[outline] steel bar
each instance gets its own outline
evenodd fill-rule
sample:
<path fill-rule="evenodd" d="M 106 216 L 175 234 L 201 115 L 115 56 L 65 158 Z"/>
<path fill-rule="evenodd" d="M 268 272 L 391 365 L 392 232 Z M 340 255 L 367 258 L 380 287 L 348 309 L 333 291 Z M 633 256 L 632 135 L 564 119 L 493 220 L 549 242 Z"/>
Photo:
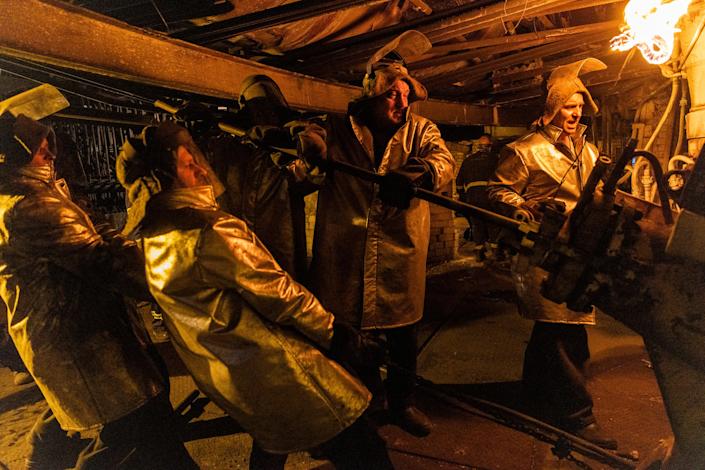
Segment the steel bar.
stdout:
<path fill-rule="evenodd" d="M 486 221 L 508 229 L 520 231 L 521 222 L 516 220 L 476 206 L 472 205 L 420 188 L 415 188 L 414 195 L 417 198 L 452 210 L 461 213 L 466 216 L 478 217 Z M 324 160 L 321 165 L 328 171 L 339 171 L 372 182 L 379 184 L 383 182 L 383 176 L 374 172 L 367 170 L 342 162 L 334 160 Z"/>
<path fill-rule="evenodd" d="M 523 232 L 522 222 L 473 205 L 468 204 L 421 188 L 414 188 L 414 197 L 415 197 L 469 216 L 477 217 L 502 227 Z M 379 184 L 383 184 L 383 175 L 340 161 L 325 158 L 318 163 L 325 171 L 340 171 L 346 174 L 371 182 Z M 219 129 L 240 138 L 247 139 L 245 131 L 235 126 L 222 123 L 218 123 Z M 284 153 L 296 158 L 298 156 L 296 149 L 273 147 L 254 141 L 249 141 L 254 145 L 265 148 L 271 151 Z M 154 105 L 173 114 L 178 114 L 178 109 L 162 102 L 156 102 Z"/>
<path fill-rule="evenodd" d="M 463 411 L 489 420 L 524 433 L 544 442 L 551 443 L 556 447 L 555 451 L 565 455 L 561 457 L 566 459 L 572 450 L 597 461 L 604 463 L 615 469 L 631 470 L 637 468 L 636 462 L 632 459 L 604 449 L 590 442 L 536 419 L 499 404 L 468 395 L 457 395 L 451 393 L 432 382 L 420 376 L 416 376 L 419 387 L 436 398 L 450 405 Z"/>

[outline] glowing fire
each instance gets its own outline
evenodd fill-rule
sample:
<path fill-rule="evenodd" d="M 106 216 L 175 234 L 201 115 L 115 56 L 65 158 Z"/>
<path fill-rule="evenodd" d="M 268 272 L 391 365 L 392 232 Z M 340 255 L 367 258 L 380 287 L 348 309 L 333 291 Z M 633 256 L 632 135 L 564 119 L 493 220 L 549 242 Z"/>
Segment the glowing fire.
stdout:
<path fill-rule="evenodd" d="M 673 50 L 674 40 L 674 33 L 680 30 L 675 27 L 681 17 L 686 14 L 691 0 L 674 0 L 670 1 L 654 0 L 630 0 L 625 9 L 624 16 L 626 24 L 621 29 L 623 33 L 612 38 L 609 44 L 613 50 L 627 51 L 633 47 L 637 47 L 648 62 L 654 64 L 662 64 L 669 60 Z"/>

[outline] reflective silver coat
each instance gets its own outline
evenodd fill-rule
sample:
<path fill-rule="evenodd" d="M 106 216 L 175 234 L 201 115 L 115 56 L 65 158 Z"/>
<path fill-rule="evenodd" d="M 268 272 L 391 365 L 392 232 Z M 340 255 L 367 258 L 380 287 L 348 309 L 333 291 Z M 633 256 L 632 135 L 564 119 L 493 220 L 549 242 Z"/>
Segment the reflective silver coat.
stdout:
<path fill-rule="evenodd" d="M 599 155 L 598 148 L 586 141 L 584 134 L 587 126 L 581 125 L 573 140 L 573 148 L 557 141 L 561 133 L 561 129 L 549 124 L 541 127 L 534 126 L 529 133 L 504 147 L 501 153 L 497 170 L 488 190 L 490 199 L 519 207 L 524 201 L 535 201 L 554 200 L 565 203 L 567 212 L 572 211 L 576 204 Z M 540 295 L 540 285 L 545 273 L 537 268 L 532 268 L 526 273 L 514 273 L 519 296 L 522 301 L 521 310 L 523 315 L 529 319 L 564 323 L 595 324 L 594 313 L 575 312 L 547 300 Z"/>
<path fill-rule="evenodd" d="M 418 322 L 423 314 L 427 255 L 430 236 L 430 210 L 427 201 L 413 199 L 409 208 L 404 210 L 386 205 L 378 198 L 379 185 L 339 172 L 327 175 L 319 192 L 310 277 L 313 291 L 325 306 L 346 321 L 365 329 L 400 327 Z M 433 185 L 435 192 L 449 184 L 454 176 L 455 162 L 435 124 L 423 117 L 408 112 L 406 121 L 389 140 L 378 168 L 376 169 L 372 133 L 353 116 L 330 117 L 326 126 L 327 158 L 341 161 L 382 175 L 405 164 L 410 157 L 418 157 L 427 161 L 432 168 Z"/>
<path fill-rule="evenodd" d="M 22 358 L 64 430 L 83 430 L 109 423 L 130 413 L 163 390 L 161 378 L 135 334 L 134 326 L 128 319 L 122 299 L 107 288 L 144 298 L 148 294 L 144 280 L 142 257 L 136 244 L 117 238 L 108 241 L 99 235 L 86 214 L 70 200 L 64 180 L 54 181 L 52 167 L 24 167 L 14 176 L 0 184 L 0 293 L 7 311 L 9 331 Z"/>
<path fill-rule="evenodd" d="M 328 349 L 333 333 L 333 315 L 326 311 L 314 296 L 283 271 L 245 222 L 217 209 L 211 186 L 164 191 L 150 200 L 142 229 L 148 283 L 151 291 L 165 313 L 164 317 L 174 346 L 201 390 L 240 424 L 266 450 L 279 453 L 308 449 L 330 439 L 355 421 L 366 408 L 371 396 L 366 388 L 339 365 L 325 356 L 318 348 Z"/>

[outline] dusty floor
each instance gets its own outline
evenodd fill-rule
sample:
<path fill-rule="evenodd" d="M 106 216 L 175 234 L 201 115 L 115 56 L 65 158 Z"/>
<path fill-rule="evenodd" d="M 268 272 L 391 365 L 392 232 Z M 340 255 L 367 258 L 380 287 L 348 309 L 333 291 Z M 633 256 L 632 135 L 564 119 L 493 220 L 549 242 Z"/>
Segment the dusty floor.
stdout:
<path fill-rule="evenodd" d="M 510 406 L 516 405 L 523 352 L 532 324 L 520 318 L 512 301 L 511 287 L 506 276 L 485 268 L 465 253 L 465 257 L 435 268 L 429 274 L 425 319 L 420 331 L 419 374 L 454 394 L 470 394 Z M 431 394 L 420 390 L 419 404 L 433 420 L 435 427 L 431 435 L 423 439 L 413 438 L 392 425 L 381 425 L 380 432 L 386 440 L 396 467 L 400 469 L 566 469 L 581 468 L 574 463 L 556 459 L 549 446 L 527 435 L 441 402 Z M 599 317 L 599 326 L 589 329 L 592 358 L 588 383 L 595 400 L 595 413 L 603 427 L 620 441 L 620 451 L 627 453 L 635 451 L 643 457 L 671 432 L 657 385 L 640 337 L 605 315 Z M 8 369 L 0 369 L 0 468 L 20 469 L 28 450 L 25 438 L 34 420 L 44 407 L 42 397 L 34 385 L 14 386 Z M 247 468 L 250 439 L 245 433 L 235 433 L 219 409 L 209 403 L 200 417 L 191 423 L 187 447 L 203 469 L 228 469 Z M 172 378 L 172 400 L 176 406 L 196 387 L 186 375 L 178 375 Z M 306 452 L 289 456 L 287 469 L 330 468 L 327 462 L 312 460 Z M 609 468 L 603 464 L 578 456 L 592 468 Z"/>

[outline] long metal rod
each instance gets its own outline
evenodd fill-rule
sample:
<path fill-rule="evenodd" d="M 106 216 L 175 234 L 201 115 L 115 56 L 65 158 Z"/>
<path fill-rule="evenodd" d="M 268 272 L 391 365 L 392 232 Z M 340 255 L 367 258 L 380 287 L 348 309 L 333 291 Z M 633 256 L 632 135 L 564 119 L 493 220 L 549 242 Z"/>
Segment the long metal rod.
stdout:
<path fill-rule="evenodd" d="M 473 205 L 468 204 L 421 188 L 414 188 L 414 197 L 436 204 L 467 216 L 473 216 L 514 231 L 522 231 L 523 223 L 516 220 Z M 320 160 L 319 165 L 326 171 L 339 171 L 364 180 L 379 184 L 383 184 L 383 175 L 340 161 L 330 159 Z M 244 130 L 236 126 L 222 122 L 217 127 L 222 131 L 243 139 L 248 139 Z M 259 142 L 249 141 L 255 145 L 266 149 L 270 151 L 283 153 L 298 159 L 297 149 L 285 148 L 270 146 Z M 159 100 L 153 104 L 158 108 L 175 115 L 179 114 L 180 108 Z"/>
<path fill-rule="evenodd" d="M 442 401 L 456 408 L 532 436 L 537 439 L 554 445 L 556 454 L 561 453 L 560 458 L 567 458 L 572 450 L 590 458 L 606 464 L 613 468 L 628 470 L 637 468 L 635 461 L 604 449 L 590 442 L 515 410 L 496 403 L 465 394 L 458 396 L 445 390 L 433 382 L 417 375 L 416 379 L 420 388 Z"/>
<path fill-rule="evenodd" d="M 502 227 L 517 231 L 522 224 L 522 222 L 516 220 L 473 205 L 469 204 L 420 188 L 415 188 L 414 192 L 414 196 L 419 199 L 444 207 L 467 216 L 477 217 Z M 368 181 L 380 184 L 383 180 L 383 176 L 374 172 L 360 168 L 359 167 L 335 160 L 326 160 L 322 162 L 322 166 L 327 170 L 339 171 Z"/>
<path fill-rule="evenodd" d="M 170 36 L 200 45 L 211 44 L 236 35 L 319 16 L 324 14 L 370 4 L 379 3 L 384 0 L 338 0 L 323 2 L 319 2 L 308 0 L 304 0 L 236 17 L 203 26 L 196 27 L 174 33 Z"/>

